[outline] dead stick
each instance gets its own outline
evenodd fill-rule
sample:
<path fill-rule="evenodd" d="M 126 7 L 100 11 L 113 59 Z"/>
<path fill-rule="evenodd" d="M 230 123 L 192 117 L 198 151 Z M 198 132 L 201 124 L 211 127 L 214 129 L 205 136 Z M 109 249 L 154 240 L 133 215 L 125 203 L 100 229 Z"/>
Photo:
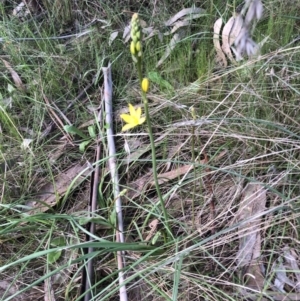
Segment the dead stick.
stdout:
<path fill-rule="evenodd" d="M 97 209 L 97 201 L 99 181 L 100 170 L 99 165 L 95 165 L 95 170 L 93 175 L 93 179 L 92 184 L 93 182 L 91 197 L 90 201 L 89 208 L 90 217 L 93 217 Z M 86 292 L 85 296 L 84 297 L 84 301 L 88 301 L 91 300 L 91 292 L 90 290 L 93 285 L 94 281 L 94 269 L 93 258 L 89 258 L 87 265 L 87 274 L 85 278 L 85 285 L 84 292 Z M 90 235 L 87 236 L 87 241 L 92 241 L 93 239 L 91 235 L 95 236 L 95 223 L 91 221 L 88 228 Z M 101 146 L 99 141 L 98 139 L 98 143 L 96 153 L 96 162 L 100 161 Z M 89 247 L 87 253 L 90 254 L 94 251 L 94 247 Z"/>
<path fill-rule="evenodd" d="M 111 66 L 109 62 L 108 67 L 103 67 L 102 69 L 104 77 L 104 93 L 105 111 L 107 131 L 107 136 L 109 156 L 109 168 L 111 176 L 113 188 L 114 197 L 115 201 L 115 206 L 117 217 L 117 232 L 116 230 L 117 241 L 124 243 L 124 232 L 121 201 L 119 183 L 119 178 L 116 165 L 116 152 L 114 140 L 113 125 L 112 95 L 112 87 Z M 120 301 L 127 301 L 127 294 L 126 287 L 124 284 L 124 274 L 122 270 L 125 264 L 122 252 L 117 252 L 118 262 L 119 275 L 120 295 Z"/>

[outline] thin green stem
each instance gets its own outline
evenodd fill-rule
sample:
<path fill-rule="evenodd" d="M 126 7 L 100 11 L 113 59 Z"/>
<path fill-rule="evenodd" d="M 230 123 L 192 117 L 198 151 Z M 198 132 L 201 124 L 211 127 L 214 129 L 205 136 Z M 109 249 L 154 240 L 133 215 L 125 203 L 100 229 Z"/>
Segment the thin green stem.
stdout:
<path fill-rule="evenodd" d="M 148 101 L 146 97 L 145 92 L 142 92 L 142 97 L 143 99 L 146 118 L 147 126 L 148 128 L 151 147 L 152 155 L 152 159 L 153 173 L 154 181 L 158 197 L 161 204 L 161 206 L 163 213 L 165 221 L 165 224 L 168 232 L 168 236 L 172 235 L 172 234 L 169 227 L 168 221 L 168 217 L 167 212 L 165 206 L 164 199 L 163 199 L 159 184 L 157 170 L 156 153 L 155 149 L 155 145 L 153 136 L 151 123 L 148 104 Z"/>
<path fill-rule="evenodd" d="M 195 129 L 193 125 L 192 130 L 192 160 L 194 171 L 194 179 L 196 179 L 196 175 L 195 160 Z M 194 230 L 195 220 L 195 210 L 194 212 L 195 205 L 196 187 L 196 181 L 194 181 L 193 190 L 192 207 L 192 227 Z"/>
<path fill-rule="evenodd" d="M 138 61 L 136 65 L 137 66 L 138 76 L 140 85 L 140 87 L 143 79 L 142 72 L 142 66 L 140 58 L 138 58 Z"/>
<path fill-rule="evenodd" d="M 152 129 L 150 116 L 149 112 L 148 101 L 146 94 L 141 88 L 142 92 L 142 98 L 143 100 L 146 119 L 149 135 L 151 147 L 152 155 L 152 160 L 153 174 L 155 186 L 164 217 L 165 221 L 165 226 L 168 234 L 166 235 L 170 238 L 172 237 L 172 233 L 170 229 L 168 220 L 168 216 L 164 201 L 160 188 L 158 179 L 157 168 L 156 156 L 155 145 Z M 142 77 L 141 63 L 138 60 L 137 67 L 139 80 L 140 86 L 141 86 L 143 78 Z"/>

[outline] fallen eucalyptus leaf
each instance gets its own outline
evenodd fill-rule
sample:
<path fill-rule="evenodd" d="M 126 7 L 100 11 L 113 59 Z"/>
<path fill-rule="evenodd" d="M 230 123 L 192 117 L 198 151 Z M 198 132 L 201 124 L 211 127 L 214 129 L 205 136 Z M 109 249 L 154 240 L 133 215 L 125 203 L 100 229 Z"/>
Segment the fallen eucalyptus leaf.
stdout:
<path fill-rule="evenodd" d="M 230 60 L 234 60 L 234 58 L 231 52 L 230 41 L 230 34 L 234 26 L 235 20 L 234 16 L 233 18 L 232 16 L 225 25 L 222 32 L 222 49 L 225 54 Z"/>
<path fill-rule="evenodd" d="M 234 20 L 234 24 L 231 30 L 229 37 L 229 46 L 232 46 L 234 43 L 236 39 L 239 35 L 243 27 L 244 23 L 243 19 L 241 15 L 238 15 Z"/>
<path fill-rule="evenodd" d="M 167 21 L 165 23 L 166 26 L 170 26 L 174 23 L 179 19 L 187 15 L 203 13 L 205 12 L 205 10 L 201 8 L 193 7 L 191 8 L 189 8 L 183 9 Z"/>
<path fill-rule="evenodd" d="M 23 91 L 27 90 L 26 89 L 20 77 L 16 71 L 14 70 L 9 62 L 3 59 L 2 60 L 5 66 L 10 73 L 14 83 L 18 90 Z"/>
<path fill-rule="evenodd" d="M 227 67 L 227 60 L 225 55 L 222 49 L 220 42 L 220 36 L 221 28 L 223 23 L 222 18 L 219 18 L 214 24 L 214 30 L 213 41 L 215 49 L 217 53 L 217 58 L 216 56 L 217 63 L 218 63 L 224 67 Z"/>
<path fill-rule="evenodd" d="M 118 31 L 115 31 L 111 33 L 109 40 L 109 46 L 111 46 L 112 42 L 116 39 L 119 33 Z"/>
<path fill-rule="evenodd" d="M 165 53 L 164 54 L 157 64 L 156 67 L 158 67 L 163 64 L 163 63 L 169 56 L 176 46 L 182 39 L 185 35 L 185 32 L 181 30 L 177 33 L 175 33 L 166 49 Z"/>

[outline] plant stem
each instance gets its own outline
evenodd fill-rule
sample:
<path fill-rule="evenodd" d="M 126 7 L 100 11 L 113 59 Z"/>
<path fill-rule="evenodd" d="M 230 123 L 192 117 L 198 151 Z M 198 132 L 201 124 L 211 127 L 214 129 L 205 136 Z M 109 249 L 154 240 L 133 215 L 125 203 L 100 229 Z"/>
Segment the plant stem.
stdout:
<path fill-rule="evenodd" d="M 146 96 L 146 94 L 142 89 L 142 98 L 143 100 L 146 119 L 149 135 L 151 147 L 152 155 L 152 159 L 153 175 L 155 186 L 164 217 L 165 221 L 165 225 L 167 232 L 167 237 L 170 238 L 172 237 L 172 233 L 169 226 L 168 217 L 163 197 L 160 188 L 158 179 L 157 168 L 156 156 L 155 145 L 152 129 L 150 117 L 148 104 L 148 100 Z M 141 65 L 138 61 L 137 66 L 138 74 L 140 86 L 141 86 L 142 82 L 142 76 Z"/>
<path fill-rule="evenodd" d="M 196 175 L 195 160 L 195 128 L 193 125 L 192 130 L 192 162 L 193 166 L 194 178 L 195 180 L 196 179 Z M 194 208 L 195 210 L 195 205 L 196 187 L 196 181 L 194 180 L 193 191 L 192 196 L 193 194 L 192 203 L 192 227 L 194 230 L 195 222 L 195 213 Z M 195 121 L 195 118 L 194 119 Z"/>

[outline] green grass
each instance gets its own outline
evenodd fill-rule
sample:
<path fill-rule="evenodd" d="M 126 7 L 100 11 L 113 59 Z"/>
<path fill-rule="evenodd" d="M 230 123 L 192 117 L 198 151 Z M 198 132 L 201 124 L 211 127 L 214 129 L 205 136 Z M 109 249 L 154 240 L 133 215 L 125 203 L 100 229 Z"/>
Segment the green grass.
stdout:
<path fill-rule="evenodd" d="M 34 295 L 35 300 L 44 300 L 44 284 L 51 280 L 56 300 L 80 300 L 81 273 L 84 268 L 83 259 L 94 258 L 95 280 L 91 300 L 119 300 L 119 288 L 116 250 L 127 250 L 126 285 L 130 300 L 243 300 L 241 289 L 247 288 L 236 265 L 236 255 L 239 250 L 239 230 L 244 221 L 236 220 L 244 186 L 249 182 L 261 183 L 267 190 L 266 210 L 259 225 L 262 238 L 260 260 L 265 269 L 263 289 L 274 295 L 268 283 L 274 283 L 274 265 L 287 247 L 299 249 L 299 143 L 300 139 L 299 94 L 299 42 L 291 43 L 299 34 L 299 4 L 288 6 L 284 0 L 264 1 L 265 14 L 253 33 L 254 40 L 258 42 L 268 37 L 258 57 L 231 64 L 225 69 L 215 63 L 215 51 L 212 38 L 214 21 L 221 16 L 227 21 L 241 1 L 204 1 L 194 4 L 207 10 L 205 16 L 195 19 L 187 29 L 185 38 L 179 43 L 160 67 L 156 68 L 172 37 L 164 34 L 169 30 L 163 24 L 183 8 L 191 7 L 195 1 L 160 1 L 144 2 L 117 0 L 105 4 L 95 1 L 57 1 L 56 5 L 44 0 L 40 10 L 21 20 L 11 15 L 18 2 L 1 3 L 0 39 L 0 58 L 8 62 L 21 79 L 27 90 L 19 89 L 10 72 L 0 60 L 0 280 L 0 300 L 17 300 Z M 41 188 L 48 184 L 57 184 L 57 178 L 71 166 L 88 162 L 93 164 L 96 142 L 92 141 L 84 152 L 78 151 L 82 139 L 75 134 L 68 137 L 62 126 L 71 123 L 88 136 L 88 126 L 96 121 L 93 109 L 101 104 L 103 80 L 101 68 L 112 62 L 113 96 L 118 169 L 121 189 L 128 189 L 122 199 L 126 244 L 121 246 L 115 242 L 115 225 L 114 198 L 107 166 L 108 155 L 105 129 L 103 125 L 96 126 L 102 133 L 101 168 L 95 246 L 94 253 L 84 255 L 81 249 L 88 246 L 85 241 L 90 185 L 89 177 L 69 191 L 45 212 L 29 215 L 26 210 L 28 202 L 39 199 Z M 145 124 L 126 135 L 121 134 L 122 125 L 119 114 L 125 111 L 129 102 L 136 106 L 142 103 L 136 71 L 129 51 L 129 43 L 123 43 L 122 34 L 134 11 L 139 13 L 141 19 L 162 32 L 161 40 L 157 35 L 144 42 L 143 73 L 153 79 L 148 96 L 159 174 L 171 172 L 193 163 L 195 168 L 161 184 L 173 237 L 169 242 L 164 241 L 164 219 L 154 187 L 147 184 L 153 180 L 150 146 Z M 151 231 L 149 224 L 155 219 L 159 221 L 155 245 L 142 243 Z M 49 262 L 49 255 L 62 249 L 50 243 L 56 238 L 63 238 L 66 244 L 57 262 Z M 56 116 L 62 121 L 43 139 L 42 134 Z M 208 123 L 193 126 L 192 107 L 197 121 L 208 118 Z M 23 139 L 33 139 L 28 149 L 21 149 Z M 57 38 L 80 32 L 87 32 L 80 37 Z M 210 200 L 213 192 L 215 210 L 213 220 Z M 119 30 L 117 38 L 110 44 L 110 34 Z M 299 270 L 286 273 L 293 281 Z M 285 284 L 285 292 L 295 293 L 295 289 Z M 125 144 L 129 145 L 132 154 L 126 154 Z M 76 99 L 72 107 L 67 106 Z"/>

